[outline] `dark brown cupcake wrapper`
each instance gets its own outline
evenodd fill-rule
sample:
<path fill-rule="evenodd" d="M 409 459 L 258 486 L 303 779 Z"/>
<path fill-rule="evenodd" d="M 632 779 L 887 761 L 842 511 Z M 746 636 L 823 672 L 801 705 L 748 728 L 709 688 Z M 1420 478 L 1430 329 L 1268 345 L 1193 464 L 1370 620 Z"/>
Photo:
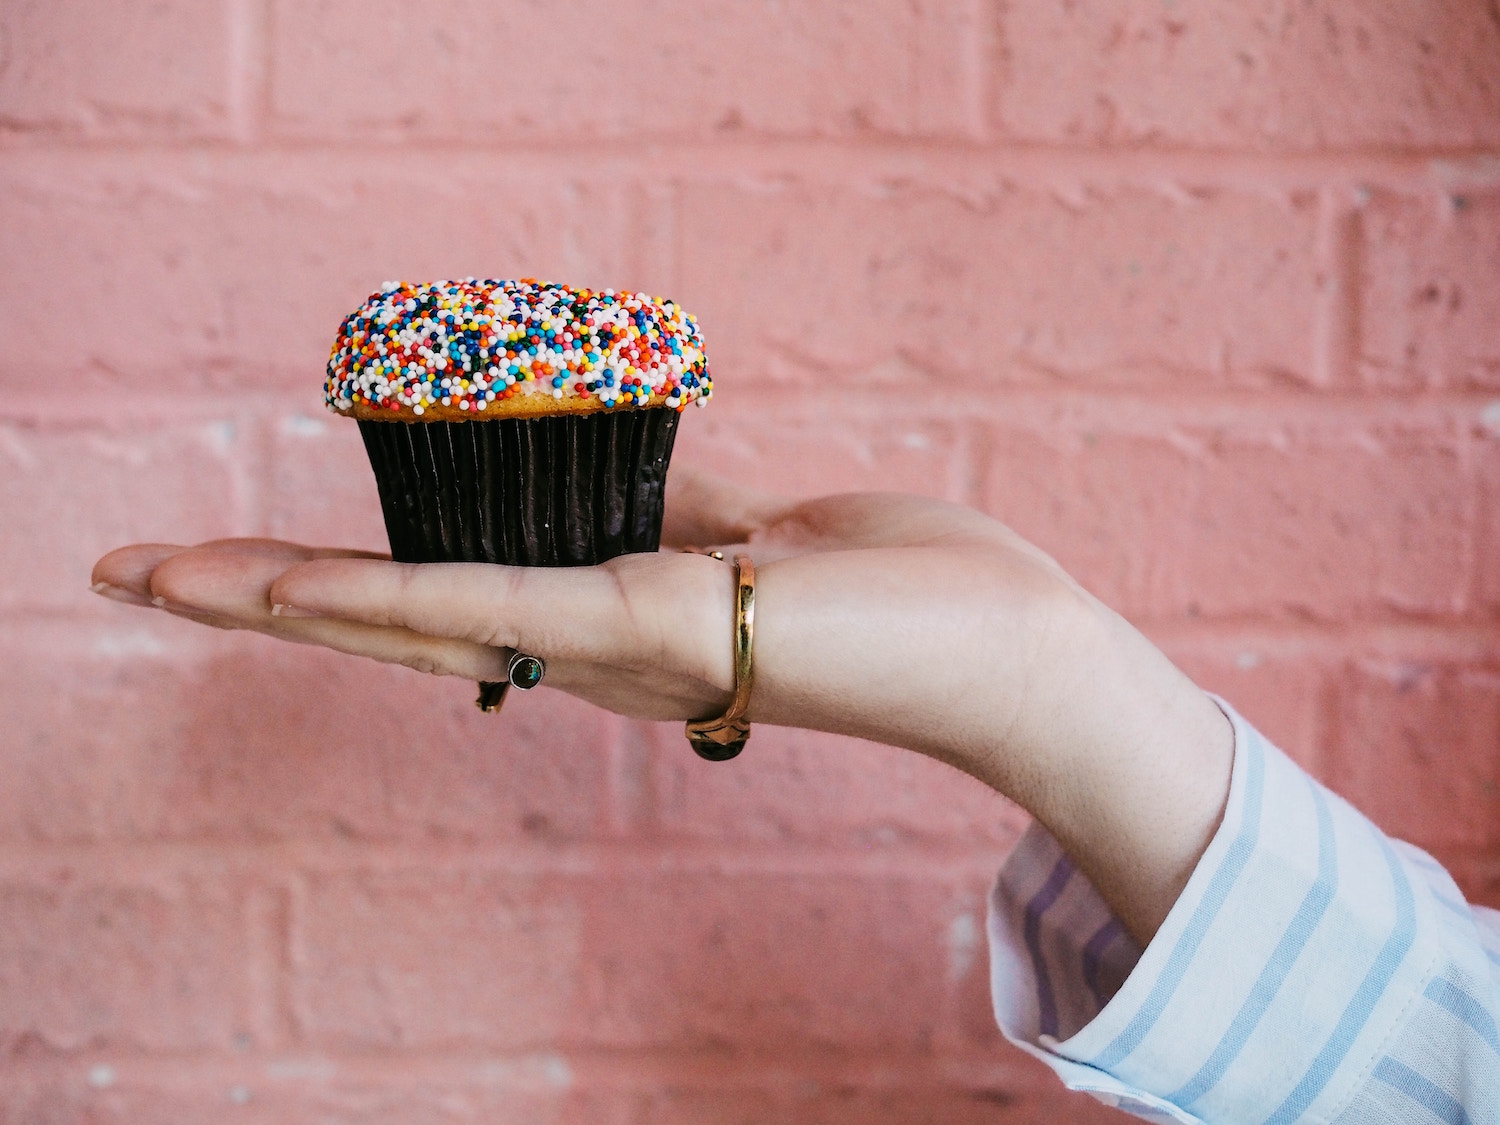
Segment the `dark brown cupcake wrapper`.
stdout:
<path fill-rule="evenodd" d="M 459 422 L 359 422 L 376 480 L 393 557 L 402 562 L 470 561 L 533 566 L 591 566 L 622 554 L 655 551 L 659 547 L 666 475 L 678 419 L 675 409 L 647 407 L 533 418 L 500 418 Z"/>

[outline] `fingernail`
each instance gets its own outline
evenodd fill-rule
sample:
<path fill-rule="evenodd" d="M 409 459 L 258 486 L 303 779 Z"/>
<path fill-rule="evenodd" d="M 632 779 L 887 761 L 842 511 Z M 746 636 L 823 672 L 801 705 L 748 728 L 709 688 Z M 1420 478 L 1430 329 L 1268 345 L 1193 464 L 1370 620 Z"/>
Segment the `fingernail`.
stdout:
<path fill-rule="evenodd" d="M 126 604 L 145 606 L 151 604 L 148 599 L 131 591 L 101 581 L 94 583 L 90 586 L 91 591 L 105 598 Z"/>
<path fill-rule="evenodd" d="M 194 607 L 172 602 L 161 596 L 153 596 L 149 603 L 157 608 L 171 612 L 185 614 L 208 615 L 208 611 Z"/>
<path fill-rule="evenodd" d="M 273 616 L 283 618 L 315 618 L 321 616 L 321 614 L 284 603 L 277 603 L 272 606 L 271 612 Z"/>

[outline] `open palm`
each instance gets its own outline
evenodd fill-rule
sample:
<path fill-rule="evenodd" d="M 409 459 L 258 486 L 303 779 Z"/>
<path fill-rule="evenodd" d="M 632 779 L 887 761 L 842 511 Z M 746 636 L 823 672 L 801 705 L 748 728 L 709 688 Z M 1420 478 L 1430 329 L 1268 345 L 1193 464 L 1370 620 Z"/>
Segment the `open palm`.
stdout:
<path fill-rule="evenodd" d="M 649 719 L 695 719 L 723 708 L 732 692 L 732 572 L 726 563 L 676 549 L 690 546 L 746 551 L 755 558 L 759 575 L 756 685 L 750 716 L 756 721 L 845 729 L 856 711 L 875 721 L 915 691 L 925 699 L 956 655 L 973 665 L 1015 660 L 1027 620 L 1081 595 L 1056 564 L 1001 525 L 968 509 L 896 494 L 857 494 L 790 502 L 681 470 L 673 474 L 661 554 L 625 556 L 594 568 L 514 568 L 477 564 L 400 565 L 371 554 L 257 539 L 222 540 L 187 548 L 155 544 L 127 546 L 101 559 L 93 576 L 123 600 L 151 603 L 222 628 L 244 628 L 445 675 L 498 681 L 516 648 L 546 660 L 548 684 L 620 713 Z"/>

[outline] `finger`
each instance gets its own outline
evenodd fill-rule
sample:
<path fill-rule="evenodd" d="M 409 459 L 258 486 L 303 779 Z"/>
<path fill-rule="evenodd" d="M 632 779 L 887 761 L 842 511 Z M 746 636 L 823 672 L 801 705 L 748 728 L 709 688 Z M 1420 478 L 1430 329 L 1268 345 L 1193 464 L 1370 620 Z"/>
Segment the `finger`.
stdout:
<path fill-rule="evenodd" d="M 403 628 L 383 628 L 332 618 L 291 618 L 272 615 L 268 593 L 274 580 L 287 569 L 288 562 L 303 562 L 315 557 L 328 558 L 327 550 L 285 545 L 244 554 L 215 545 L 181 551 L 159 564 L 151 576 L 150 592 L 163 606 L 184 616 L 210 614 L 214 619 L 290 641 L 317 645 L 437 674 L 456 675 L 478 680 L 503 681 L 509 653 L 483 645 L 418 634 Z M 391 565 L 361 556 L 357 559 L 365 565 Z"/>
<path fill-rule="evenodd" d="M 319 560 L 293 567 L 276 580 L 269 593 L 273 601 L 301 611 L 526 652 L 546 659 L 625 668 L 655 668 L 669 676 L 685 676 L 723 691 L 733 685 L 732 652 L 723 639 L 732 635 L 733 570 L 722 563 L 695 554 L 645 554 L 624 556 L 598 567 L 558 568 L 455 564 L 406 565 L 362 560 Z"/>
<path fill-rule="evenodd" d="M 195 550 L 220 552 L 271 559 L 279 559 L 295 562 L 310 558 L 342 558 L 389 559 L 389 554 L 373 552 L 356 549 L 312 546 L 265 538 L 228 538 L 209 541 L 198 545 Z"/>
<path fill-rule="evenodd" d="M 176 545 L 150 543 L 132 545 L 111 551 L 96 562 L 90 577 L 91 589 L 109 599 L 144 606 L 150 605 L 152 596 L 149 589 L 151 574 L 162 561 L 186 549 Z"/>
<path fill-rule="evenodd" d="M 368 552 L 329 548 L 308 547 L 276 540 L 256 538 L 234 538 L 210 541 L 191 548 L 179 545 L 154 543 L 128 545 L 108 553 L 95 564 L 90 581 L 95 592 L 111 599 L 139 605 L 151 605 L 150 578 L 155 569 L 170 557 L 188 550 L 229 552 L 237 554 L 282 559 L 290 563 L 312 558 L 337 557 L 385 558 L 389 557 Z"/>
<path fill-rule="evenodd" d="M 661 543 L 670 548 L 716 545 L 745 542 L 787 503 L 774 495 L 731 482 L 722 478 L 683 466 L 670 470 Z"/>

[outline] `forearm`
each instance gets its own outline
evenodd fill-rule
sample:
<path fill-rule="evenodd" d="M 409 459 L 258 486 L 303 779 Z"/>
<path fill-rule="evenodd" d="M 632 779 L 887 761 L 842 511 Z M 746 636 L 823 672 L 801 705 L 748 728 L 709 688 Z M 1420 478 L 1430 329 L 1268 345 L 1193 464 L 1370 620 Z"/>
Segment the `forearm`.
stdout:
<path fill-rule="evenodd" d="M 1051 716 L 1052 750 L 1043 746 L 1044 730 L 1013 741 L 1016 752 L 1029 753 L 1040 763 L 1034 790 L 1011 795 L 1038 818 L 1088 877 L 1137 941 L 1147 945 L 1177 899 L 1220 824 L 1229 789 L 1234 749 L 1233 728 L 1219 707 L 1130 625 L 1101 607 L 1095 635 L 1086 627 L 1078 634 L 1077 680 L 1060 713 Z"/>

